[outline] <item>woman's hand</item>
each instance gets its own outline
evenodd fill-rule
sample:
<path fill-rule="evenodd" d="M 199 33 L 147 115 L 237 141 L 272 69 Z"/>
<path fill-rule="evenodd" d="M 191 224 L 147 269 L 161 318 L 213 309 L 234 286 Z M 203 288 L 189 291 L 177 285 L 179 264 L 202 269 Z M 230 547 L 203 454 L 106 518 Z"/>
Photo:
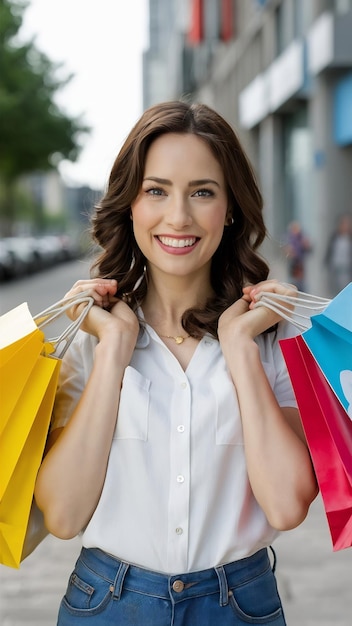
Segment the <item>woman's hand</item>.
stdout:
<path fill-rule="evenodd" d="M 134 338 L 133 347 L 137 338 L 139 327 L 137 317 L 128 305 L 115 297 L 117 289 L 117 281 L 114 279 L 108 279 L 97 278 L 93 279 L 80 280 L 75 283 L 71 289 L 65 294 L 65 298 L 69 298 L 84 293 L 94 298 L 94 304 L 81 326 L 83 330 L 95 336 L 101 341 L 106 335 L 111 337 L 111 333 L 118 331 L 129 334 Z M 85 304 L 80 304 L 71 306 L 68 312 L 68 316 L 73 320 L 77 318 Z"/>
<path fill-rule="evenodd" d="M 243 288 L 243 296 L 227 309 L 223 313 L 219 319 L 218 331 L 220 343 L 227 341 L 230 334 L 239 333 L 253 339 L 264 331 L 273 326 L 282 319 L 279 315 L 265 306 L 255 307 L 263 292 L 268 292 L 292 296 L 296 294 L 297 290 L 294 286 L 281 283 L 274 279 L 259 282 L 257 285 L 249 285 Z"/>
<path fill-rule="evenodd" d="M 78 296 L 84 292 L 94 299 L 94 304 L 102 308 L 107 308 L 117 301 L 115 297 L 117 289 L 117 281 L 114 279 L 108 279 L 97 278 L 93 279 L 78 280 L 69 291 L 65 295 L 65 299 L 69 298 L 73 296 Z M 79 315 L 77 310 L 80 305 L 76 306 L 72 306 L 69 313 L 70 318 L 74 319 Z"/>

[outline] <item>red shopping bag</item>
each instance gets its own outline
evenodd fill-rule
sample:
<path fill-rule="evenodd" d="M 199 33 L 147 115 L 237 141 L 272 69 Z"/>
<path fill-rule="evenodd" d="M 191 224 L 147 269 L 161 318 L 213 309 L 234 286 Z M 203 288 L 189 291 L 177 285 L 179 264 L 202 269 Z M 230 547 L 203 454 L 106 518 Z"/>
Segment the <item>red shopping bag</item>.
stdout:
<path fill-rule="evenodd" d="M 352 546 L 352 422 L 328 383 L 301 335 L 281 340 L 280 345 L 287 367 L 295 394 L 301 418 L 322 498 L 333 544 L 333 550 L 337 551 Z"/>

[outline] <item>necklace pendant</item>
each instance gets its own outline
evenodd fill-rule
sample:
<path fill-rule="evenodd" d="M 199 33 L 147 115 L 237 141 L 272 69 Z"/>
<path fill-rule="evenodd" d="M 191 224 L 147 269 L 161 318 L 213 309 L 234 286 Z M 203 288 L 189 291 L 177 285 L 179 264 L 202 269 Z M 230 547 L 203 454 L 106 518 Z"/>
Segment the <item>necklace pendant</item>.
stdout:
<path fill-rule="evenodd" d="M 173 335 L 160 335 L 160 337 L 164 338 L 171 339 L 178 345 L 182 344 L 190 335 L 183 336 L 181 335 L 171 336 Z"/>

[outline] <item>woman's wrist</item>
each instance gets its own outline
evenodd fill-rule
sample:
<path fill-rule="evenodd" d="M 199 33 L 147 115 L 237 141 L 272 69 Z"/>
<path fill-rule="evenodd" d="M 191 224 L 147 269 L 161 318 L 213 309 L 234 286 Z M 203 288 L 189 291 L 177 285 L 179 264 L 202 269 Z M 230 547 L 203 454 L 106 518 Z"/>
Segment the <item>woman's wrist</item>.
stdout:
<path fill-rule="evenodd" d="M 259 351 L 258 346 L 252 337 L 248 333 L 241 329 L 237 329 L 238 332 L 225 333 L 223 337 L 220 338 L 220 344 L 224 357 L 231 372 L 242 368 L 246 369 L 246 363 L 250 363 L 253 367 L 259 360 Z"/>
<path fill-rule="evenodd" d="M 130 362 L 135 346 L 136 340 L 133 334 L 134 333 L 122 332 L 108 333 L 104 333 L 99 339 L 95 349 L 95 361 L 100 360 L 108 362 L 115 367 L 119 365 L 124 369 Z"/>

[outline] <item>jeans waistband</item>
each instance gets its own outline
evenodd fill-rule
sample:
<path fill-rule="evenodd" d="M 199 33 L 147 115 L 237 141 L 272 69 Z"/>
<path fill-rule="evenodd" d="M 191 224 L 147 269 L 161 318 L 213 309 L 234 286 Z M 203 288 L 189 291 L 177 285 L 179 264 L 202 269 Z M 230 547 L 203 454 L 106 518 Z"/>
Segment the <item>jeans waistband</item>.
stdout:
<path fill-rule="evenodd" d="M 120 597 L 123 588 L 136 592 L 168 599 L 172 596 L 175 602 L 197 596 L 213 593 L 220 593 L 220 603 L 223 607 L 228 603 L 229 587 L 233 588 L 263 573 L 270 565 L 267 549 L 263 548 L 251 556 L 220 566 L 195 572 L 169 575 L 135 566 L 120 560 L 98 549 L 92 548 L 82 548 L 80 559 L 89 568 L 110 582 L 114 589 L 114 597 Z"/>

